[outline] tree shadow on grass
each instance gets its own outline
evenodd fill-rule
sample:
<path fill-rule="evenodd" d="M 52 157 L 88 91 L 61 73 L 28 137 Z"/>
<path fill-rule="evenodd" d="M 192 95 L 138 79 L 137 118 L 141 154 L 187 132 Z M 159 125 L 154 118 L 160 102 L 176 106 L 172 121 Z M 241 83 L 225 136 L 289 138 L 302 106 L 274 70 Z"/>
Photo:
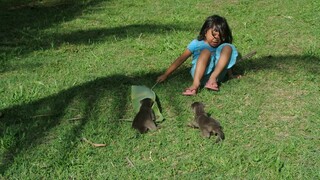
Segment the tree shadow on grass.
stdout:
<path fill-rule="evenodd" d="M 310 55 L 296 56 L 298 55 L 286 56 L 274 56 L 270 55 L 265 57 L 257 58 L 252 58 L 239 63 L 235 67 L 235 71 L 240 74 L 244 74 L 246 72 L 255 72 L 263 70 L 271 70 L 281 72 L 288 75 L 288 76 L 295 75 L 292 73 L 298 72 L 302 72 L 307 73 L 311 75 L 319 75 L 320 73 L 320 61 L 319 57 L 314 56 Z"/>
<path fill-rule="evenodd" d="M 45 35 L 41 35 L 41 40 L 37 40 L 30 38 L 22 41 L 18 40 L 19 42 L 12 44 L 11 48 L 7 48 L 6 45 L 2 47 L 0 41 L 0 51 L 3 51 L 5 55 L 13 53 L 15 56 L 20 55 L 27 54 L 33 51 L 42 50 L 53 48 L 57 48 L 64 44 L 72 44 L 77 45 L 81 44 L 88 45 L 95 43 L 102 43 L 107 41 L 122 40 L 129 37 L 130 38 L 134 37 L 137 38 L 143 34 L 149 34 L 153 33 L 157 34 L 166 33 L 177 30 L 179 31 L 186 30 L 188 26 L 184 27 L 180 26 L 171 24 L 160 25 L 154 24 L 133 24 L 129 25 L 110 28 L 98 28 L 87 30 L 78 30 L 71 32 L 60 33 L 56 33 Z M 43 65 L 39 62 L 37 63 L 23 64 L 23 66 L 12 65 L 14 60 L 13 56 L 5 56 L 1 63 L 1 53 L 0 55 L 0 72 L 6 72 L 13 71 L 18 69 L 27 68 L 33 68 Z"/>
<path fill-rule="evenodd" d="M 92 0 L 87 3 L 76 2 L 64 4 L 59 4 L 52 6 L 42 6 L 34 8 L 24 8 L 12 10 L 1 8 L 0 15 L 0 33 L 0 72 L 4 72 L 16 70 L 17 68 L 41 66 L 41 63 L 28 64 L 21 67 L 14 67 L 12 62 L 19 56 L 27 55 L 35 51 L 57 48 L 64 44 L 81 44 L 90 45 L 94 43 L 101 43 L 107 41 L 121 40 L 127 38 L 137 38 L 143 34 L 160 34 L 167 33 L 171 31 L 185 31 L 190 30 L 190 26 L 186 24 L 182 25 L 172 24 L 161 24 L 143 23 L 124 25 L 126 26 L 110 27 L 107 22 L 104 27 L 85 29 L 79 25 L 79 27 L 75 27 L 73 31 L 46 31 L 46 30 L 76 18 L 83 15 L 83 11 L 97 7 L 104 1 L 98 0 Z M 88 18 L 87 22 L 95 21 L 94 17 L 92 20 Z"/>
<path fill-rule="evenodd" d="M 102 99 L 108 101 L 104 103 L 106 108 L 112 113 L 109 117 L 105 119 L 105 137 L 114 137 L 121 128 L 121 120 L 124 114 L 123 110 L 129 103 L 131 89 L 131 85 L 148 85 L 153 84 L 156 74 L 147 74 L 140 76 L 135 76 L 127 77 L 123 75 L 115 75 L 108 77 L 100 78 L 62 91 L 57 94 L 26 104 L 18 105 L 1 110 L 2 114 L 0 126 L 1 138 L 5 140 L 6 137 L 14 137 L 14 139 L 6 144 L 4 152 L 0 162 L 0 174 L 4 174 L 14 161 L 15 157 L 41 144 L 45 143 L 49 132 L 56 128 L 64 128 L 63 124 L 67 123 L 72 124 L 73 120 L 78 122 L 64 135 L 68 142 L 59 152 L 60 161 L 66 160 L 62 157 L 68 156 L 68 152 L 72 151 L 74 146 L 78 144 L 84 129 L 89 120 L 94 121 L 100 118 L 104 118 L 104 114 L 100 114 L 97 110 Z M 70 117 L 66 116 L 71 109 L 82 109 Z M 129 123 L 125 122 L 126 126 Z M 142 84 L 135 84 L 138 82 Z"/>
<path fill-rule="evenodd" d="M 79 1 L 66 1 L 54 0 L 52 1 L 44 1 L 44 3 L 57 2 L 49 5 L 46 4 L 33 6 L 29 6 L 27 1 L 23 1 L 25 4 L 20 1 L 8 2 L 0 2 L 0 54 L 0 73 L 17 69 L 11 65 L 12 61 L 17 57 L 31 53 L 37 50 L 43 50 L 49 48 L 51 43 L 47 37 L 52 36 L 43 31 L 64 22 L 69 21 L 82 15 L 84 10 L 98 6 L 103 1 L 99 0 Z M 25 66 L 32 67 L 39 66 L 42 64 L 37 63 L 30 65 Z M 31 1 L 34 2 L 41 2 L 39 1 Z"/>
<path fill-rule="evenodd" d="M 12 5 L 4 5 L 3 1 L 0 4 L 0 24 L 2 25 L 0 28 L 0 40 L 1 46 L 5 44 L 14 46 L 15 45 L 19 45 L 20 42 L 32 42 L 36 43 L 39 39 L 38 37 L 41 36 L 41 31 L 57 24 L 69 21 L 79 16 L 81 16 L 83 11 L 88 8 L 98 6 L 103 1 L 99 0 L 92 0 L 87 3 L 79 2 L 59 2 L 58 0 L 56 4 L 50 4 L 48 7 L 46 4 L 39 6 L 34 6 L 30 7 L 23 4 Z M 20 7 L 22 8 L 11 9 L 15 7 Z"/>
<path fill-rule="evenodd" d="M 96 28 L 88 30 L 79 30 L 71 32 L 56 34 L 52 34 L 44 39 L 49 39 L 49 42 L 54 42 L 55 46 L 59 46 L 64 43 L 75 44 L 91 44 L 97 42 L 103 42 L 109 40 L 122 40 L 128 38 L 139 38 L 139 36 L 146 34 L 162 34 L 175 31 L 186 31 L 190 30 L 190 26 L 186 25 L 168 24 L 159 24 L 146 23 L 142 24 L 133 24 L 122 26 L 115 27 L 111 28 Z M 48 46 L 48 41 L 45 45 Z"/>

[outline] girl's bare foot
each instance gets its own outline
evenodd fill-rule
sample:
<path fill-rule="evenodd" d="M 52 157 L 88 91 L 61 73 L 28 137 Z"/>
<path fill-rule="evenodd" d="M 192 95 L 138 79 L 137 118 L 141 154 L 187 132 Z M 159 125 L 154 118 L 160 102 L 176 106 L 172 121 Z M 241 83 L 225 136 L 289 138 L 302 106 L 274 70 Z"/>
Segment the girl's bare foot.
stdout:
<path fill-rule="evenodd" d="M 190 96 L 196 95 L 198 91 L 199 85 L 198 87 L 194 85 L 190 86 L 192 87 L 186 88 L 186 90 L 181 94 L 185 95 Z"/>
<path fill-rule="evenodd" d="M 219 89 L 218 83 L 215 81 L 210 81 L 210 80 L 206 83 L 205 88 L 216 91 L 220 90 Z"/>

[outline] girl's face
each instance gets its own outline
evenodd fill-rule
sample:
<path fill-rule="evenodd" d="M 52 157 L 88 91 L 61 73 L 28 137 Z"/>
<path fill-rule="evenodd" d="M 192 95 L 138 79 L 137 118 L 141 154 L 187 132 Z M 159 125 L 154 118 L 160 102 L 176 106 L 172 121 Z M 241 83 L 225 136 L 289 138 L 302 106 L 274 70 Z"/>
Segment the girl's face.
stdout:
<path fill-rule="evenodd" d="M 216 31 L 215 31 L 211 28 L 206 32 L 205 37 L 206 37 L 205 42 L 207 42 L 210 46 L 215 47 L 219 46 L 222 42 L 220 37 L 220 33 Z"/>

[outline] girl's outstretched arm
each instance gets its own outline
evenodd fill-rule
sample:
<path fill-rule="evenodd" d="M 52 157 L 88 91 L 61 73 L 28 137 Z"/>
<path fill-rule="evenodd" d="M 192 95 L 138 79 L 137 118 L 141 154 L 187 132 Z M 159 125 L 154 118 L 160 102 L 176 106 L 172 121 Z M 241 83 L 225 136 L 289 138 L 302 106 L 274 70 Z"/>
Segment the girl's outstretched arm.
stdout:
<path fill-rule="evenodd" d="M 166 80 L 169 75 L 173 72 L 182 64 L 192 55 L 191 51 L 188 49 L 186 49 L 170 66 L 166 71 L 165 73 L 161 75 L 157 78 L 157 82 L 162 82 Z"/>

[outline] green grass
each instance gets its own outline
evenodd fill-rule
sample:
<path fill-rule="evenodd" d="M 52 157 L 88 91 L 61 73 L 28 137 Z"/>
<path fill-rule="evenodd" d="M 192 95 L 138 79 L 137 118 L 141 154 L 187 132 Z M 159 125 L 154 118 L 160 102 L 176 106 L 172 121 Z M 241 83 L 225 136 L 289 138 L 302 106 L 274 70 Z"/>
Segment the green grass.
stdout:
<path fill-rule="evenodd" d="M 70 1 L 47 0 L 43 1 L 1 0 L 0 7 L 0 111 L 3 115 L 0 119 L 0 179 L 175 179 L 320 179 L 320 157 L 320 72 L 320 50 L 319 33 L 320 2 L 315 0 L 299 1 L 257 1 L 245 0 L 189 1 L 173 0 L 158 1 L 142 0 L 104 1 L 96 0 Z M 212 14 L 219 14 L 226 17 L 233 31 L 236 47 L 244 54 L 256 49 L 257 55 L 236 65 L 236 71 L 245 75 L 242 79 L 228 81 L 222 84 L 220 93 L 203 90 L 195 97 L 184 97 L 180 93 L 193 82 L 189 74 L 190 60 L 186 63 L 165 82 L 156 86 L 154 90 L 159 98 L 165 119 L 158 131 L 139 136 L 131 127 L 131 123 L 125 120 L 134 118 L 130 95 L 130 85 L 153 85 L 155 80 L 186 47 L 191 40 L 196 37 L 205 18 Z M 211 115 L 220 121 L 225 130 L 226 138 L 222 144 L 214 144 L 212 139 L 203 139 L 197 130 L 186 126 L 193 116 L 190 106 L 193 101 L 202 101 Z M 82 136 L 95 143 L 106 143 L 107 147 L 95 148 L 82 141 Z"/>

